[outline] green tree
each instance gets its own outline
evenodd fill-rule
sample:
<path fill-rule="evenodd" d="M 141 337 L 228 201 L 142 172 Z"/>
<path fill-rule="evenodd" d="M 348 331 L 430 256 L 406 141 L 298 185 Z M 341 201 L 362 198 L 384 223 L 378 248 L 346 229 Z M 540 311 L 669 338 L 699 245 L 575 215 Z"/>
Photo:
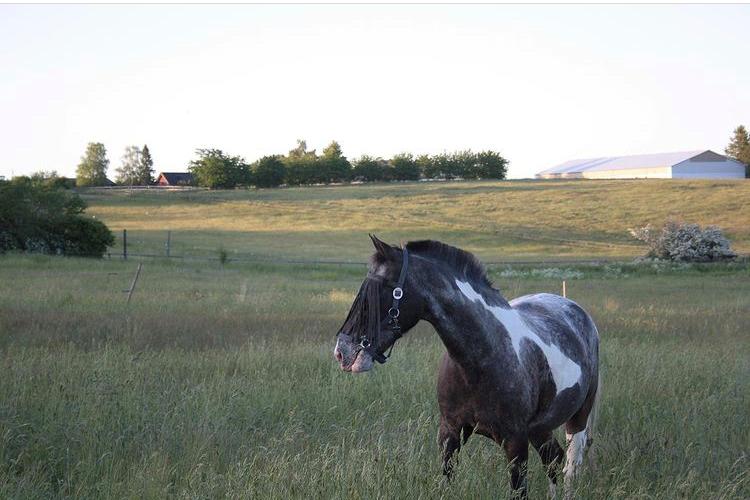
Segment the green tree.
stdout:
<path fill-rule="evenodd" d="M 287 184 L 292 185 L 302 185 L 320 183 L 326 182 L 326 175 L 320 171 L 320 163 L 315 150 L 308 151 L 306 141 L 302 140 L 297 140 L 297 145 L 294 149 L 290 150 L 288 154 L 283 160 L 286 166 L 287 172 Z"/>
<path fill-rule="evenodd" d="M 40 186 L 52 188 L 60 188 L 69 189 L 75 187 L 75 183 L 74 179 L 59 176 L 56 170 L 46 171 L 41 170 L 31 174 L 29 177 L 30 182 L 36 186 Z"/>
<path fill-rule="evenodd" d="M 418 180 L 420 177 L 420 168 L 417 161 L 414 158 L 412 154 L 408 153 L 402 153 L 393 157 L 390 162 L 393 168 L 393 178 L 396 180 Z"/>
<path fill-rule="evenodd" d="M 388 163 L 380 158 L 374 158 L 368 155 L 364 155 L 357 160 L 356 159 L 352 174 L 353 178 L 361 181 L 370 182 L 390 180 L 390 170 Z"/>
<path fill-rule="evenodd" d="M 475 169 L 477 156 L 470 150 L 465 150 L 463 151 L 457 151 L 450 155 L 449 156 L 449 168 L 446 172 L 446 178 L 451 178 L 474 179 L 478 177 Z"/>
<path fill-rule="evenodd" d="M 320 168 L 327 183 L 348 181 L 351 177 L 352 167 L 350 163 L 344 155 L 338 142 L 332 141 L 323 151 L 320 161 Z"/>
<path fill-rule="evenodd" d="M 286 175 L 286 167 L 278 156 L 264 156 L 253 165 L 253 181 L 256 186 L 260 188 L 277 187 L 284 182 Z"/>
<path fill-rule="evenodd" d="M 476 154 L 475 169 L 475 177 L 483 179 L 505 179 L 507 174 L 507 169 L 508 161 L 498 153 L 493 151 L 488 150 Z"/>
<path fill-rule="evenodd" d="M 118 184 L 125 185 L 139 185 L 139 171 L 141 167 L 142 155 L 141 149 L 136 146 L 132 145 L 126 147 L 122 159 L 122 165 L 116 169 L 117 174 L 116 181 Z"/>
<path fill-rule="evenodd" d="M 192 160 L 189 165 L 189 170 L 193 175 L 197 185 L 210 188 L 229 189 L 242 185 L 248 185 L 251 181 L 251 171 L 249 166 L 241 156 L 230 156 L 218 149 L 196 149 L 198 159 Z"/>
<path fill-rule="evenodd" d="M 739 125 L 734 131 L 734 134 L 724 152 L 730 157 L 746 165 L 745 168 L 746 177 L 750 177 L 750 135 L 743 125 Z"/>
<path fill-rule="evenodd" d="M 90 142 L 87 146 L 86 151 L 77 168 L 77 186 L 101 186 L 107 184 L 106 174 L 109 164 L 106 154 L 106 147 L 101 143 L 96 143 Z"/>
<path fill-rule="evenodd" d="M 149 148 L 145 144 L 141 151 L 140 163 L 138 166 L 136 178 L 139 185 L 149 185 L 154 183 L 154 179 L 153 160 Z"/>
<path fill-rule="evenodd" d="M 109 229 L 100 221 L 87 217 L 83 213 L 86 207 L 85 202 L 76 194 L 44 181 L 28 177 L 19 177 L 9 181 L 0 181 L 0 253 L 12 250 L 39 253 L 101 257 L 109 246 L 114 245 L 114 238 Z"/>
<path fill-rule="evenodd" d="M 416 160 L 417 165 L 419 168 L 422 176 L 427 179 L 432 179 L 437 177 L 437 166 L 434 158 L 426 154 L 424 154 L 419 156 Z"/>

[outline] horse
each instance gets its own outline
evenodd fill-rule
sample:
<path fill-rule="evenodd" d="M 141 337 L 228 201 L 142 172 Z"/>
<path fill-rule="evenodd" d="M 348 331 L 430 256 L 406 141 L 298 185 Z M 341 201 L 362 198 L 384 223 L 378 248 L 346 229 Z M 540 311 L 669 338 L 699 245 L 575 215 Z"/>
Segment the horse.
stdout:
<path fill-rule="evenodd" d="M 439 369 L 437 395 L 440 414 L 439 443 L 442 453 L 442 473 L 450 480 L 456 454 L 473 433 L 490 438 L 502 447 L 509 462 L 510 484 L 515 497 L 527 498 L 526 468 L 529 442 L 536 449 L 547 471 L 550 496 L 555 497 L 559 466 L 566 460 L 563 468 L 566 497 L 572 495 L 570 485 L 582 464 L 585 449 L 591 446 L 600 392 L 598 359 L 599 335 L 591 316 L 575 302 L 557 295 L 544 293 L 523 296 L 508 302 L 491 283 L 481 262 L 471 253 L 434 240 L 412 241 L 401 247 L 390 245 L 370 234 L 375 251 L 370 260 L 368 273 L 336 338 L 334 356 L 343 371 L 356 373 L 369 371 L 376 361 L 384 364 L 392 352 L 394 343 L 423 319 L 432 325 L 446 348 Z M 567 449 L 565 453 L 552 432 L 561 425 L 565 426 Z"/>

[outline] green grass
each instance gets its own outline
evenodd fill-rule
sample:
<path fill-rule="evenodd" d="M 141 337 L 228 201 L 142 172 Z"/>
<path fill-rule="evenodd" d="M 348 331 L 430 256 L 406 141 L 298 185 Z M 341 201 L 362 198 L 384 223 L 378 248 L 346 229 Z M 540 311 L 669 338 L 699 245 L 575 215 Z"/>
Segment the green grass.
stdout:
<path fill-rule="evenodd" d="M 441 480 L 437 439 L 436 369 L 444 348 L 429 327 L 423 324 L 399 343 L 390 362 L 361 377 L 340 372 L 332 358 L 333 337 L 365 272 L 361 266 L 318 266 L 146 260 L 129 310 L 123 292 L 129 285 L 137 263 L 114 260 L 96 261 L 36 256 L 3 256 L 0 265 L 0 498 L 78 497 L 83 498 L 507 498 L 506 464 L 500 448 L 482 437 L 473 437 L 462 451 L 453 484 Z M 560 277 L 567 277 L 569 295 L 590 310 L 601 330 L 604 385 L 595 470 L 586 470 L 576 485 L 581 498 L 747 498 L 750 494 L 750 439 L 747 410 L 750 406 L 750 341 L 747 330 L 750 301 L 750 270 L 747 264 L 713 266 L 611 265 L 604 267 L 571 264 L 534 273 L 532 266 L 492 267 L 491 276 L 507 297 L 538 291 L 560 292 Z M 531 498 L 543 498 L 547 484 L 536 454 L 530 464 Z"/>
<path fill-rule="evenodd" d="M 171 192 L 139 191 L 88 191 L 85 195 L 92 214 L 105 221 L 119 238 L 112 253 L 121 253 L 121 230 L 128 229 L 130 252 L 164 255 L 167 229 L 172 231 L 172 254 L 218 258 L 219 247 L 226 249 L 230 258 L 332 260 L 363 261 L 370 250 L 366 232 L 373 232 L 389 241 L 426 238 L 439 239 L 469 249 L 487 261 L 566 259 L 631 258 L 644 252 L 644 247 L 629 236 L 628 229 L 649 223 L 662 224 L 669 216 L 703 224 L 715 224 L 724 229 L 738 252 L 750 254 L 750 181 L 687 181 L 669 180 L 456 182 L 409 183 L 256 190 Z"/>
<path fill-rule="evenodd" d="M 622 264 L 644 250 L 629 238 L 626 229 L 671 217 L 724 227 L 738 252 L 750 253 L 750 183 L 717 181 L 643 181 L 417 183 L 268 190 L 167 192 L 85 191 L 90 212 L 118 232 L 127 227 L 131 253 L 163 254 L 166 231 L 172 230 L 172 253 L 198 259 L 146 259 L 129 309 L 124 301 L 138 261 L 72 259 L 40 256 L 0 256 L 0 498 L 496 498 L 509 496 L 502 450 L 484 438 L 474 436 L 462 451 L 453 484 L 447 486 L 440 477 L 435 379 L 443 347 L 428 325 L 420 325 L 397 345 L 391 362 L 359 377 L 341 372 L 332 358 L 333 338 L 365 273 L 361 265 L 280 265 L 279 260 L 364 261 L 372 250 L 365 233 L 374 232 L 389 240 L 435 238 L 470 249 L 487 261 L 564 260 L 565 264 L 491 266 L 491 276 L 507 298 L 537 291 L 559 292 L 562 278 L 567 281 L 569 295 L 591 312 L 601 331 L 604 384 L 596 469 L 587 469 L 575 486 L 581 498 L 750 498 L 750 334 L 750 267 L 747 262 L 719 265 Z M 547 483 L 538 459 L 533 453 L 530 468 L 531 498 L 544 497 Z M 613 261 L 605 265 L 575 263 L 589 258 Z M 223 248 L 230 262 L 218 262 Z"/>

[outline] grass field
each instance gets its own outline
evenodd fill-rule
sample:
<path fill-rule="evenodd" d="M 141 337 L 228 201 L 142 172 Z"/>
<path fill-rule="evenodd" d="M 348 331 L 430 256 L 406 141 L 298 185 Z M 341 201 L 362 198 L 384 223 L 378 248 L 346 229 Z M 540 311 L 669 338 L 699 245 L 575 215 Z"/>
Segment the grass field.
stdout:
<path fill-rule="evenodd" d="M 362 236 L 369 231 L 391 240 L 429 238 L 454 242 L 489 261 L 590 258 L 630 258 L 643 252 L 642 246 L 631 238 L 627 229 L 651 223 L 661 224 L 670 216 L 702 224 L 716 224 L 726 231 L 738 252 L 750 254 L 750 182 L 730 181 L 625 180 L 621 181 L 519 181 L 495 182 L 413 183 L 262 190 L 167 192 L 90 191 L 85 197 L 91 205 L 89 212 L 106 221 L 117 234 L 119 243 L 112 253 L 121 252 L 120 230 L 128 228 L 130 252 L 164 254 L 167 229 L 172 231 L 172 255 L 215 256 L 221 246 L 232 256 L 266 259 L 362 260 L 369 251 L 369 240 Z"/>
<path fill-rule="evenodd" d="M 12 255 L 0 259 L 0 498 L 78 497 L 83 498 L 507 498 L 506 464 L 500 449 L 486 439 L 473 437 L 462 451 L 453 484 L 445 485 L 440 477 L 435 380 L 443 345 L 427 325 L 422 325 L 400 342 L 391 361 L 360 377 L 340 372 L 332 357 L 333 337 L 365 272 L 361 265 L 293 265 L 146 259 L 129 309 L 124 298 L 137 262 Z M 610 264 L 598 266 L 572 264 L 491 266 L 491 277 L 507 298 L 534 291 L 559 292 L 561 279 L 567 279 L 569 296 L 589 310 L 601 330 L 604 388 L 597 446 L 598 467 L 584 472 L 576 486 L 580 498 L 750 498 L 750 334 L 750 268 L 747 263 L 704 266 Z M 482 203 L 514 204 L 544 204 L 566 185 L 600 193 L 567 200 L 565 210 L 583 210 L 610 189 L 646 203 L 642 189 L 672 193 L 663 183 L 630 183 L 630 190 L 606 183 L 526 183 L 411 185 L 220 193 L 91 194 L 92 211 L 112 226 L 142 231 L 144 248 L 161 244 L 155 235 L 167 228 L 187 234 L 184 250 L 208 256 L 220 245 L 268 257 L 364 259 L 370 252 L 363 233 L 374 230 L 396 239 L 430 235 L 476 249 L 487 259 L 611 257 L 638 253 L 618 228 L 629 225 L 624 208 L 601 201 L 588 217 L 603 225 L 575 223 L 578 230 L 559 234 L 581 238 L 558 255 L 559 243 L 508 236 L 498 248 L 492 247 L 493 235 L 483 224 L 505 229 L 502 216 L 491 222 L 481 220 Z M 750 216 L 741 202 L 745 187 L 717 182 L 725 208 L 737 203 L 732 216 L 707 209 L 711 184 L 684 183 L 702 190 L 703 208 L 682 214 L 685 219 L 726 226 L 738 249 L 747 248 Z M 424 225 L 414 216 L 398 230 L 379 220 L 375 206 L 400 191 L 408 211 L 424 210 Z M 526 213 L 523 229 L 553 240 L 560 228 L 545 232 L 545 219 L 564 227 L 565 216 L 541 211 L 536 220 Z M 535 454 L 530 463 L 531 498 L 543 498 L 547 481 Z M 679 192 L 659 211 L 678 213 Z M 317 227 L 314 214 L 330 216 Z M 616 249 L 589 242 L 607 243 L 610 234 Z M 535 193 L 541 185 L 553 193 Z M 432 200 L 419 205 L 414 197 Z"/>

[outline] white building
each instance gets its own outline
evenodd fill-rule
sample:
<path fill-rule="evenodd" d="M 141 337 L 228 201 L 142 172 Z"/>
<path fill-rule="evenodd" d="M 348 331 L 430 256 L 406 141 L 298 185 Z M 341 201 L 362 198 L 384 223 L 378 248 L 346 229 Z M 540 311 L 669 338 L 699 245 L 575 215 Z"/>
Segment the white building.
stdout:
<path fill-rule="evenodd" d="M 709 150 L 696 151 L 599 158 L 572 160 L 537 173 L 535 177 L 544 179 L 559 178 L 625 179 L 640 178 L 720 179 L 745 178 L 745 169 L 744 164 Z"/>

